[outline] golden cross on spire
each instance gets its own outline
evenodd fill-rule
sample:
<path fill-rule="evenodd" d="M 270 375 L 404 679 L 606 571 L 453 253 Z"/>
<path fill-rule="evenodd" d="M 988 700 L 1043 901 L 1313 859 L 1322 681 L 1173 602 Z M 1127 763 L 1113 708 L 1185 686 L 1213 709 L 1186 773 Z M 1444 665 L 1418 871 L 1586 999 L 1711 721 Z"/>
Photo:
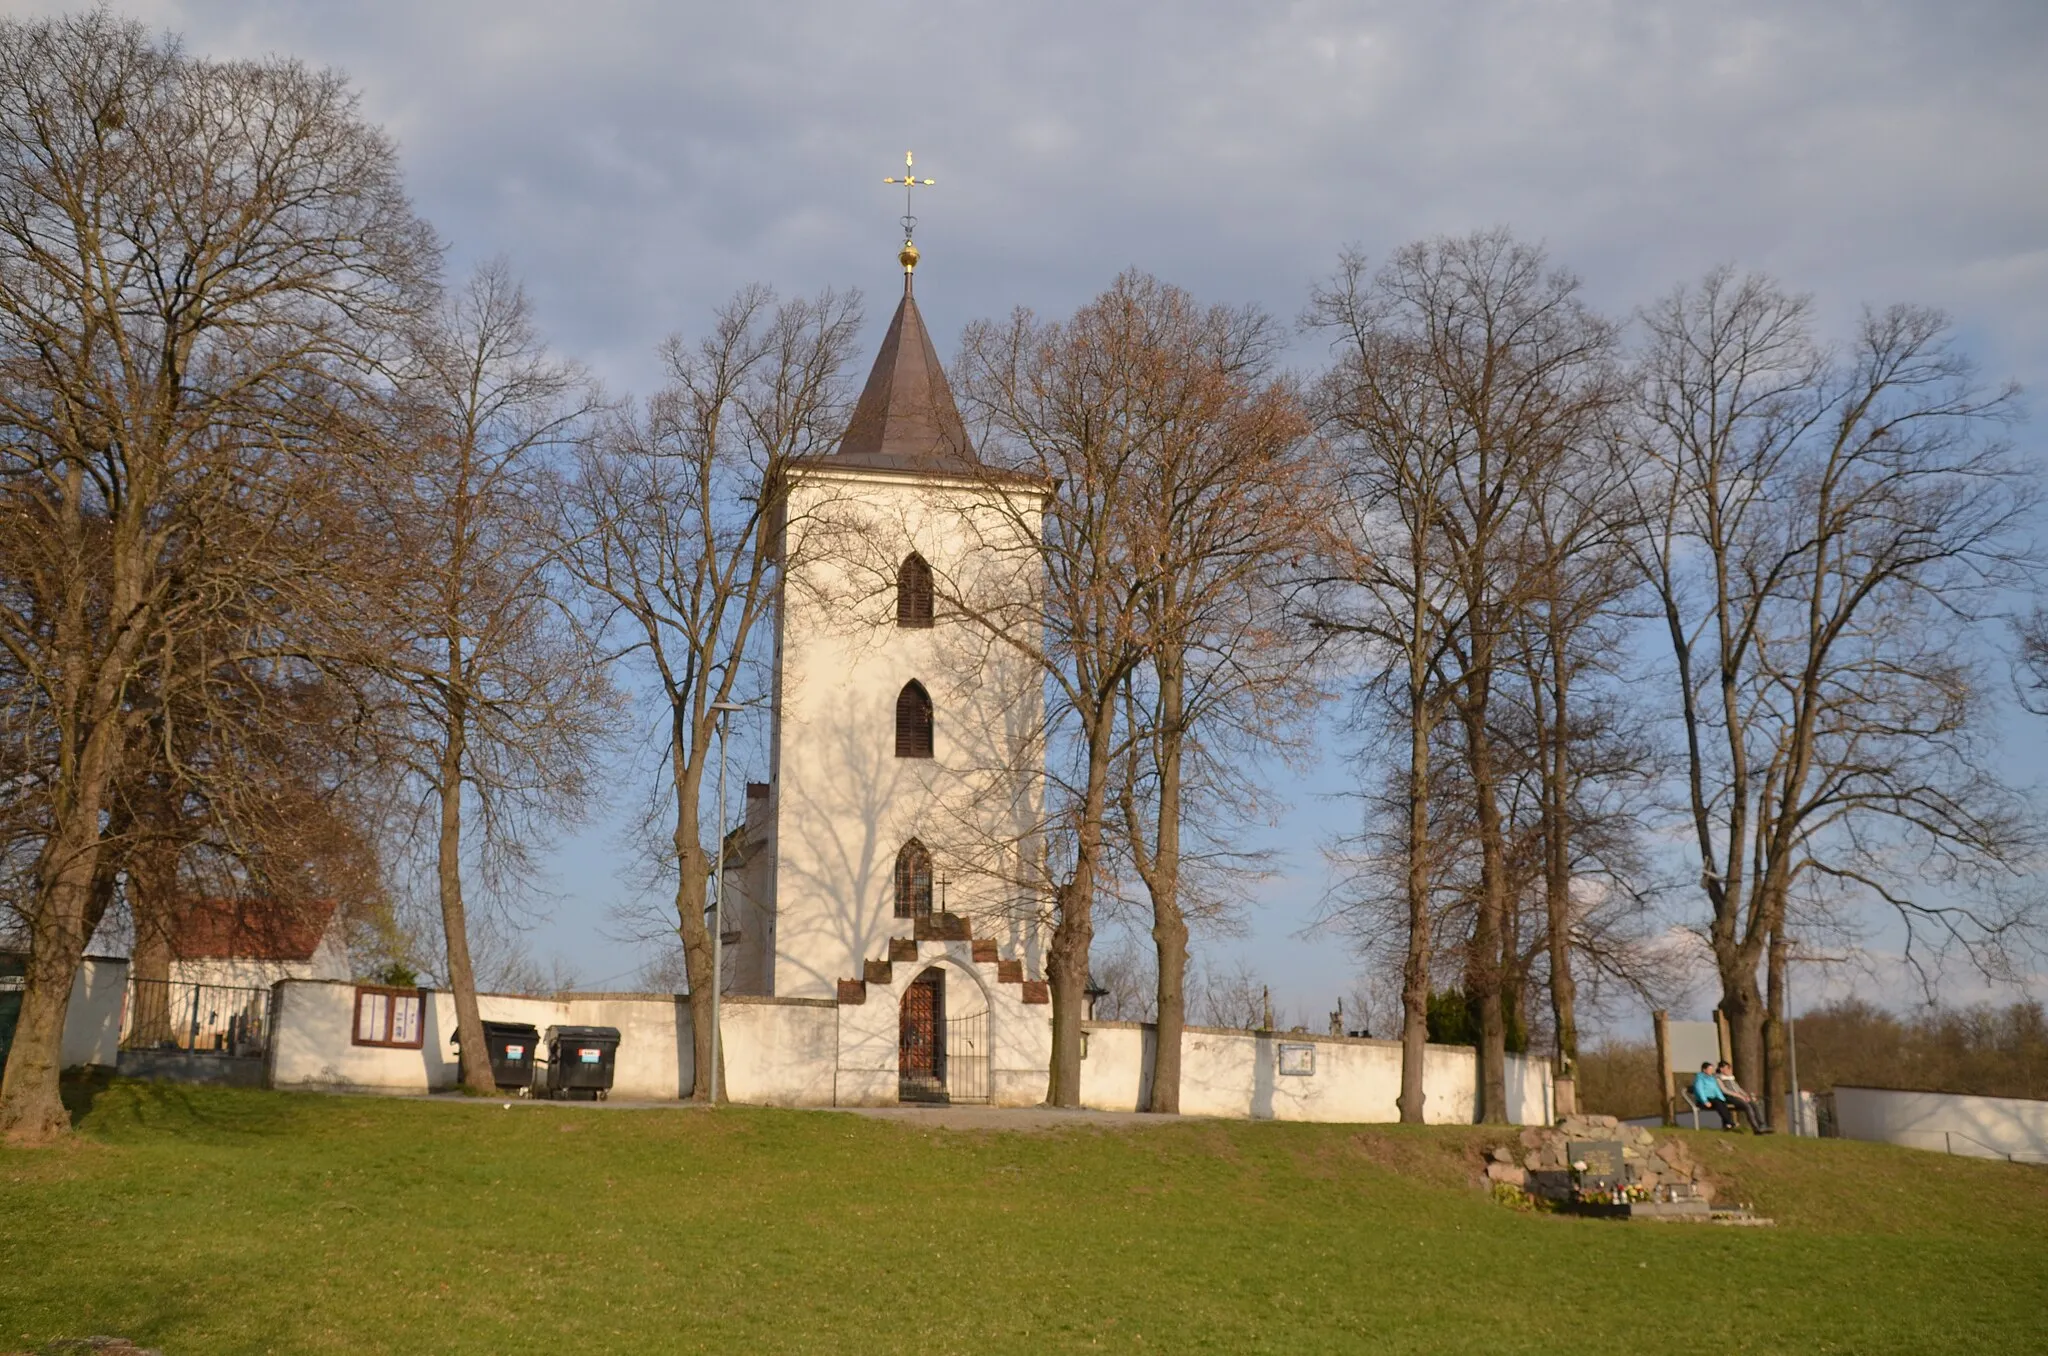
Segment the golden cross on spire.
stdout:
<path fill-rule="evenodd" d="M 885 183 L 904 186 L 906 191 L 906 211 L 901 220 L 906 239 L 898 257 L 905 273 L 906 297 L 909 293 L 911 278 L 919 258 L 919 253 L 912 240 L 917 219 L 911 212 L 913 192 L 916 188 L 935 186 L 935 180 L 928 178 L 921 179 L 910 172 L 914 164 L 913 152 L 906 151 L 905 159 L 906 175 L 901 177 L 892 176 L 885 178 Z"/>
<path fill-rule="evenodd" d="M 906 190 L 906 211 L 903 221 L 906 237 L 912 234 L 917 219 L 911 213 L 913 192 L 916 187 L 927 187 L 935 185 L 935 180 L 928 178 L 921 179 L 909 172 L 914 164 L 914 156 L 912 152 L 906 151 L 905 159 L 906 175 L 902 177 L 886 177 L 884 182 L 891 185 L 903 185 Z"/>

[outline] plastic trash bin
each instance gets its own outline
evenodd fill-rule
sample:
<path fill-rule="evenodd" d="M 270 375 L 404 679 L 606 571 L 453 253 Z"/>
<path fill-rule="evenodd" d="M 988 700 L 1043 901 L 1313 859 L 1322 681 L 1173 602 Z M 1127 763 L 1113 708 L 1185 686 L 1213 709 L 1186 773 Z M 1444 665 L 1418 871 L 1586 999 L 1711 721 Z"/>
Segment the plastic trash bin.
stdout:
<path fill-rule="evenodd" d="M 495 1082 L 500 1090 L 516 1090 L 528 1096 L 532 1088 L 539 1034 L 538 1029 L 531 1024 L 485 1021 L 483 1025 L 486 1047 Z"/>
<path fill-rule="evenodd" d="M 602 1100 L 607 1097 L 614 1079 L 616 1055 L 620 1040 L 619 1029 L 609 1027 L 551 1026 L 545 1035 L 549 1061 L 546 1087 L 549 1097 Z"/>

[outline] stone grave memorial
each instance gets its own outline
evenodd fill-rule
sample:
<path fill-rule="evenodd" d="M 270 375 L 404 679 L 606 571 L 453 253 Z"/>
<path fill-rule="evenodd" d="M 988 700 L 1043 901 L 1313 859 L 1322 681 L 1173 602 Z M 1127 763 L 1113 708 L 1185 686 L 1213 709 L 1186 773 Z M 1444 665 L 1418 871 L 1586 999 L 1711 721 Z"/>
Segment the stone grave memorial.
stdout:
<path fill-rule="evenodd" d="M 1724 1223 L 1762 1223 L 1744 1207 L 1714 1202 L 1715 1188 L 1682 1137 L 1655 1138 L 1646 1128 L 1621 1125 L 1614 1116 L 1574 1115 L 1563 1118 L 1555 1127 L 1531 1126 L 1519 1132 L 1520 1156 L 1508 1145 L 1494 1149 L 1485 1172 L 1489 1182 L 1509 1184 L 1554 1205 L 1561 1212 L 1624 1218 L 1642 1218 Z"/>

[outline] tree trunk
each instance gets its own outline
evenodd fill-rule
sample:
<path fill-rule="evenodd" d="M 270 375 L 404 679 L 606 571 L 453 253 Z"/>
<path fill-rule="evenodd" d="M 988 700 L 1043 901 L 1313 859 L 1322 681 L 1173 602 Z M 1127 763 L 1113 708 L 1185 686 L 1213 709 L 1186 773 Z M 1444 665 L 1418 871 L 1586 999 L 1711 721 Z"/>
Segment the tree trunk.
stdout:
<path fill-rule="evenodd" d="M 1184 677 L 1178 663 L 1169 656 L 1158 661 L 1160 691 L 1159 778 L 1155 839 L 1146 881 L 1153 908 L 1153 929 L 1157 966 L 1157 1009 L 1155 1031 L 1155 1054 L 1148 1109 L 1155 1113 L 1178 1114 L 1185 1016 L 1185 982 L 1189 932 L 1177 892 L 1181 819 L 1181 766 L 1183 757 Z"/>
<path fill-rule="evenodd" d="M 452 694 L 439 771 L 440 818 L 437 863 L 438 884 L 448 967 L 448 982 L 455 1001 L 461 1087 L 470 1092 L 487 1096 L 497 1091 L 481 1023 L 473 964 L 468 942 L 461 872 L 462 794 L 466 732 L 463 698 Z"/>
<path fill-rule="evenodd" d="M 1576 991 L 1570 944 L 1571 899 L 1569 824 L 1569 672 L 1561 637 L 1551 636 L 1553 697 L 1543 769 L 1544 865 L 1548 963 L 1558 1074 L 1567 1075 L 1575 1069 L 1577 1060 Z M 1539 731 L 1546 730 L 1539 710 Z"/>
<path fill-rule="evenodd" d="M 1476 959 L 1471 971 L 1481 1029 L 1478 1056 L 1482 1123 L 1506 1123 L 1505 1035 L 1502 952 L 1504 934 L 1506 868 L 1501 817 L 1496 795 L 1490 744 L 1483 713 L 1467 720 L 1477 830 L 1481 844 L 1480 895 L 1473 946 Z"/>
<path fill-rule="evenodd" d="M 1079 1107 L 1080 1101 L 1082 1038 L 1090 948 L 1092 944 L 1092 914 L 1093 862 L 1077 863 L 1076 874 L 1060 888 L 1058 913 L 1048 953 L 1048 977 L 1051 985 L 1053 1034 L 1052 1066 L 1049 1075 L 1048 1102 L 1055 1107 Z"/>
<path fill-rule="evenodd" d="M 1788 1056 L 1786 1040 L 1785 979 L 1788 946 L 1781 923 L 1771 929 L 1767 946 L 1766 1015 L 1763 1030 L 1764 1063 L 1760 1094 L 1767 1118 L 1774 1122 L 1781 1108 L 1788 1107 Z"/>
<path fill-rule="evenodd" d="M 1745 1088 L 1753 1091 L 1760 1086 L 1763 1058 L 1765 1005 L 1752 961 L 1745 969 L 1740 966 L 1732 973 L 1724 971 L 1721 1008 L 1729 1024 L 1731 1045 L 1736 1077 Z"/>
<path fill-rule="evenodd" d="M 69 1132 L 69 1118 L 60 1096 L 62 1039 L 74 978 L 111 895 L 111 877 L 102 878 L 101 810 L 113 779 L 121 735 L 115 686 L 103 667 L 89 694 L 101 713 L 69 767 L 60 768 L 59 789 L 74 791 L 68 807 L 60 802 L 54 834 L 47 840 L 31 877 L 40 887 L 29 926 L 30 952 L 20 1012 L 4 1072 L 0 1074 L 0 1140 L 22 1146 L 48 1143 Z M 76 622 L 83 609 L 82 597 L 75 597 L 66 622 Z M 115 599 L 133 598 L 116 577 Z M 78 626 L 64 625 L 82 640 Z"/>
<path fill-rule="evenodd" d="M 712 939 L 703 914 L 709 900 L 711 857 L 703 850 L 699 801 L 702 788 L 702 759 L 690 756 L 701 744 L 684 722 L 689 719 L 679 704 L 675 710 L 671 760 L 676 799 L 676 817 L 672 843 L 677 856 L 678 880 L 675 901 L 679 937 L 683 946 L 692 1034 L 693 1070 L 689 1099 L 702 1105 L 711 1102 L 714 1059 L 722 1061 L 723 1041 L 713 1044 L 714 1001 L 718 992 Z M 723 1100 L 725 1092 L 724 1068 L 719 1066 L 717 1083 Z"/>
<path fill-rule="evenodd" d="M 1115 689 L 1102 692 L 1093 711 L 1086 712 L 1088 751 L 1087 777 L 1076 834 L 1075 871 L 1059 892 L 1058 913 L 1047 961 L 1053 1004 L 1053 1046 L 1047 1101 L 1055 1107 L 1076 1108 L 1081 1104 L 1081 1057 L 1088 971 L 1093 938 L 1092 913 L 1094 879 L 1101 852 L 1103 824 L 1107 808 Z"/>
<path fill-rule="evenodd" d="M 62 1038 L 74 979 L 111 892 L 99 887 L 96 869 L 101 849 L 96 805 L 91 816 L 74 811 L 63 835 L 50 840 L 41 861 L 54 867 L 30 931 L 30 950 L 19 1016 L 0 1087 L 0 1137 L 13 1146 L 46 1144 L 69 1132 L 69 1117 L 61 1099 Z"/>
<path fill-rule="evenodd" d="M 1430 785 L 1429 709 L 1419 684 L 1427 679 L 1411 674 L 1411 760 L 1408 789 L 1408 822 L 1406 875 L 1407 943 L 1403 967 L 1402 1073 L 1398 1104 L 1401 1123 L 1422 1125 L 1425 1120 L 1425 1084 L 1431 925 L 1429 905 L 1430 861 L 1429 789 Z"/>
<path fill-rule="evenodd" d="M 680 868 L 676 898 L 679 937 L 683 946 L 692 1034 L 693 1073 L 689 1099 L 703 1104 L 711 1101 L 714 1061 L 722 1061 L 723 1042 L 714 1047 L 714 998 L 718 991 L 712 937 L 704 919 L 711 873 L 710 861 L 699 841 L 697 815 L 679 813 L 675 840 Z M 718 1066 L 720 1101 L 727 1100 L 722 1062 Z"/>
<path fill-rule="evenodd" d="M 1186 1010 L 1185 978 L 1189 952 L 1189 930 L 1176 907 L 1169 916 L 1160 916 L 1156 909 L 1153 930 L 1158 969 L 1155 1057 L 1149 1097 L 1145 1110 L 1165 1114 L 1178 1114 L 1181 1109 L 1180 1089 Z"/>

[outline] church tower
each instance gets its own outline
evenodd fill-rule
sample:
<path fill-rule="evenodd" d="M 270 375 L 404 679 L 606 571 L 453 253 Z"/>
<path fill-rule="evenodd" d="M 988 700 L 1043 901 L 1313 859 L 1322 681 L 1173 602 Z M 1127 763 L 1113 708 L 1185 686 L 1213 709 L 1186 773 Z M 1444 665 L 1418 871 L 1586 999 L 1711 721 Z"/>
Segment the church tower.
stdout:
<path fill-rule="evenodd" d="M 1007 636 L 1038 644 L 1044 619 L 1038 543 L 1047 485 L 982 463 L 970 439 L 912 292 L 919 251 L 905 239 L 902 296 L 838 450 L 797 464 L 783 493 L 779 546 L 783 567 L 776 631 L 771 801 L 744 892 L 760 921 L 748 985 L 780 999 L 828 1000 L 840 1006 L 839 1102 L 889 1102 L 927 1092 L 954 1100 L 1039 1101 L 1049 1049 L 1039 828 L 1043 695 L 1037 663 Z"/>

